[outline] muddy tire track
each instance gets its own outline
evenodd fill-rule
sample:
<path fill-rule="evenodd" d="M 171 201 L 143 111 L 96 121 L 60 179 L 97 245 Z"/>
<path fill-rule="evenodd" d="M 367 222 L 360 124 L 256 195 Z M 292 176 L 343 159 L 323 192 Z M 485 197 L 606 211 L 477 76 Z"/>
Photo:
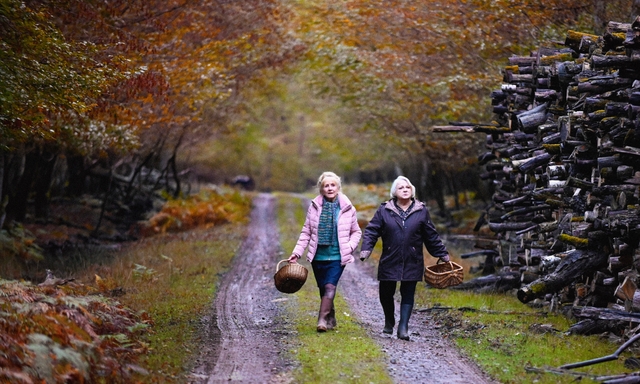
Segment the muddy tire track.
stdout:
<path fill-rule="evenodd" d="M 275 208 L 275 198 L 267 194 L 260 194 L 254 200 L 247 237 L 234 258 L 233 265 L 220 281 L 211 315 L 204 320 L 204 343 L 197 365 L 191 376 L 193 383 L 243 382 L 250 383 L 265 383 L 274 382 L 277 375 L 288 364 L 280 356 L 280 350 L 278 334 L 283 326 L 276 323 L 281 311 L 277 299 L 280 295 L 273 287 L 274 267 L 280 254 Z"/>
<path fill-rule="evenodd" d="M 283 258 L 279 240 L 275 197 L 268 194 L 260 194 L 254 200 L 247 237 L 236 254 L 231 268 L 221 279 L 210 315 L 202 319 L 203 332 L 202 347 L 188 382 L 196 384 L 231 382 L 256 383 L 291 383 L 296 362 L 287 360 L 287 349 L 295 332 L 286 315 L 285 303 L 290 297 L 275 290 L 273 279 L 277 262 Z M 370 262 L 363 263 L 358 260 L 347 266 L 338 287 L 353 314 L 386 354 L 388 371 L 395 383 L 407 383 L 454 384 L 463 383 L 486 384 L 495 383 L 439 333 L 428 313 L 414 312 L 409 324 L 411 341 L 398 340 L 395 335 L 382 334 L 383 316 L 377 295 L 378 283 L 375 277 L 375 266 Z M 310 275 L 308 283 L 314 283 L 314 277 Z"/>

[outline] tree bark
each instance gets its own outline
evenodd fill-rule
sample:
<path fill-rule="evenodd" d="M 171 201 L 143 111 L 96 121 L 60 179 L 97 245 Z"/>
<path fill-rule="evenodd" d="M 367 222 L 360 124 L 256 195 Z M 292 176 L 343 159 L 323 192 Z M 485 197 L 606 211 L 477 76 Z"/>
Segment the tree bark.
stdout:
<path fill-rule="evenodd" d="M 28 199 L 32 190 L 33 182 L 37 172 L 38 156 L 35 152 L 30 152 L 24 155 L 25 157 L 24 169 L 18 180 L 15 190 L 11 193 L 7 207 L 7 217 L 6 215 L 7 222 L 20 221 L 24 221 L 27 211 L 27 207 Z"/>
<path fill-rule="evenodd" d="M 605 267 L 608 261 L 608 257 L 605 253 L 576 250 L 567 252 L 564 256 L 561 256 L 562 260 L 553 272 L 534 282 L 523 287 L 518 290 L 517 297 L 521 302 L 526 303 L 550 293 L 554 293 L 573 282 L 584 274 L 588 274 L 599 268 Z"/>
<path fill-rule="evenodd" d="M 471 290 L 483 292 L 506 292 L 512 289 L 518 288 L 520 285 L 520 273 L 511 271 L 507 271 L 476 278 L 473 279 L 453 287 L 449 287 L 449 289 L 462 290 Z"/>
<path fill-rule="evenodd" d="M 35 210 L 35 217 L 40 218 L 46 218 L 49 214 L 49 206 L 50 200 L 49 196 L 51 187 L 51 179 L 52 181 L 54 167 L 57 159 L 57 155 L 49 151 L 45 151 L 38 156 L 38 165 L 37 176 L 34 184 L 35 200 L 34 208 Z"/>
<path fill-rule="evenodd" d="M 3 187 L 5 171 L 5 155 L 3 151 L 0 151 L 0 231 L 3 227 L 6 216 L 6 207 L 8 200 L 8 196 L 4 190 Z"/>
<path fill-rule="evenodd" d="M 489 223 L 489 228 L 494 232 L 498 233 L 510 231 L 516 231 L 525 229 L 535 227 L 536 224 L 530 221 L 525 222 L 519 222 L 497 223 Z"/>
<path fill-rule="evenodd" d="M 547 153 L 543 153 L 543 154 L 535 156 L 529 159 L 525 162 L 517 166 L 517 167 L 521 172 L 526 173 L 532 171 L 539 166 L 548 164 L 547 163 L 551 160 L 552 156 Z"/>
<path fill-rule="evenodd" d="M 66 156 L 68 172 L 68 183 L 66 189 L 66 194 L 71 197 L 76 197 L 82 195 L 84 192 L 85 185 L 86 171 L 84 165 L 84 157 L 77 155 L 73 155 L 67 154 Z"/>
<path fill-rule="evenodd" d="M 592 93 L 597 94 L 618 89 L 627 88 L 631 86 L 633 82 L 633 79 L 615 77 L 617 78 L 601 79 L 597 79 L 589 80 L 584 82 L 578 83 L 578 93 Z"/>

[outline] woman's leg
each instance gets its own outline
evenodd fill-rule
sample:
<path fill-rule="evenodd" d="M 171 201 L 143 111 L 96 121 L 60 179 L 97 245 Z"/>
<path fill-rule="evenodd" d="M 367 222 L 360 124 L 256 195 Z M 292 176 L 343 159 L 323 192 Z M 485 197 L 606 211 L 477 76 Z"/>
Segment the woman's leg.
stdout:
<path fill-rule="evenodd" d="M 317 331 L 320 332 L 324 332 L 331 327 L 328 320 L 330 315 L 331 310 L 333 306 L 334 297 L 335 297 L 336 286 L 332 284 L 325 284 L 324 287 L 324 294 L 321 299 L 320 309 L 318 318 Z"/>
<path fill-rule="evenodd" d="M 327 329 L 332 329 L 336 327 L 337 325 L 337 320 L 335 316 L 335 312 L 334 301 L 332 297 L 331 304 L 331 308 L 328 315 L 327 316 Z"/>
<path fill-rule="evenodd" d="M 326 318 L 327 324 L 327 329 L 334 329 L 337 325 L 337 321 L 335 315 L 334 299 L 337 289 L 337 285 L 340 279 L 345 267 L 341 265 L 338 268 L 339 262 L 334 266 L 335 268 L 329 278 L 327 283 L 333 286 L 329 288 L 333 292 L 329 295 L 331 299 L 331 308 Z M 327 289 L 325 284 L 325 291 Z"/>
<path fill-rule="evenodd" d="M 383 329 L 383 333 L 392 334 L 395 323 L 394 311 L 395 311 L 394 297 L 396 289 L 396 281 L 379 281 L 379 299 L 382 306 L 385 318 L 385 324 Z"/>
<path fill-rule="evenodd" d="M 335 317 L 334 300 L 336 292 L 336 287 L 345 267 L 340 265 L 340 260 L 328 262 L 320 261 L 313 261 L 312 265 L 321 297 L 320 310 L 319 309 L 317 329 L 318 332 L 325 332 L 326 330 L 334 328 L 337 324 Z"/>
<path fill-rule="evenodd" d="M 405 340 L 409 340 L 408 323 L 412 312 L 417 281 L 402 281 L 400 285 L 401 300 L 400 311 L 400 318 L 397 333 L 397 338 Z"/>

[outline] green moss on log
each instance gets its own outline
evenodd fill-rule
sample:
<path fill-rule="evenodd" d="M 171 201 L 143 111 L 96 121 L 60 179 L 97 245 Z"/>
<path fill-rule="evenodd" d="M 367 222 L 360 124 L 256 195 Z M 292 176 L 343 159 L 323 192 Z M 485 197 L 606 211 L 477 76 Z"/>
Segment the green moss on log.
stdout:
<path fill-rule="evenodd" d="M 558 240 L 565 243 L 575 246 L 577 248 L 587 248 L 588 244 L 588 239 L 574 236 L 566 234 L 561 234 L 558 236 Z"/>

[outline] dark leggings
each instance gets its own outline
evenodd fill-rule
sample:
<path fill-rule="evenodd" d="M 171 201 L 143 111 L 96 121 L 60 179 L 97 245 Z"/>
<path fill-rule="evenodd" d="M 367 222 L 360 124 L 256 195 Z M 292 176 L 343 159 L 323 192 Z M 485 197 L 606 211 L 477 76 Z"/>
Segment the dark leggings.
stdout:
<path fill-rule="evenodd" d="M 400 284 L 401 301 L 401 305 L 406 305 L 404 304 L 413 305 L 414 303 L 414 297 L 417 284 L 417 281 L 401 281 Z M 384 303 L 393 302 L 393 297 L 395 294 L 397 283 L 396 281 L 379 281 L 379 291 L 380 301 Z"/>

